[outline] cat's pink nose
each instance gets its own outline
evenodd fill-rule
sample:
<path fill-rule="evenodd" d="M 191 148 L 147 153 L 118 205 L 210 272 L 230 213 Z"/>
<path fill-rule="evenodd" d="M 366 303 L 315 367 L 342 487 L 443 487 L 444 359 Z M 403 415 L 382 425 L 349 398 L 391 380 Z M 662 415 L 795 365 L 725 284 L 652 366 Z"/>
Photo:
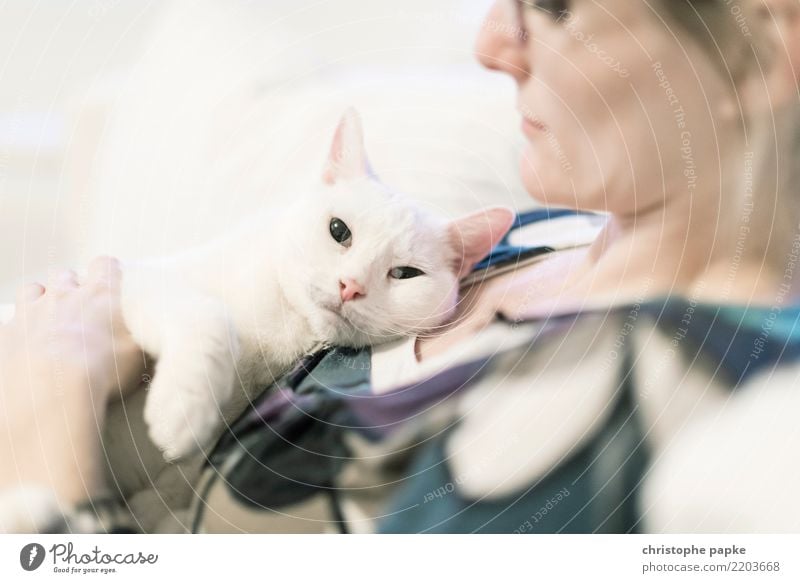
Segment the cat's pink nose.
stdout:
<path fill-rule="evenodd" d="M 359 283 L 354 280 L 349 278 L 345 278 L 339 282 L 340 292 L 340 296 L 343 302 L 350 301 L 366 295 L 363 288 Z"/>

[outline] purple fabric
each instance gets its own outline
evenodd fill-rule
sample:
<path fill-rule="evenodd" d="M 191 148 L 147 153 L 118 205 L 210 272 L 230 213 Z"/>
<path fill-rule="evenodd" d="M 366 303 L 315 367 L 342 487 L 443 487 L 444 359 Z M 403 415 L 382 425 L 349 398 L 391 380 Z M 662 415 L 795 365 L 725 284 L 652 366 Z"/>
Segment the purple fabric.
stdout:
<path fill-rule="evenodd" d="M 398 425 L 434 406 L 440 404 L 464 388 L 471 385 L 475 379 L 485 373 L 488 359 L 482 359 L 448 369 L 419 383 L 409 385 L 386 394 L 378 395 L 343 395 L 349 409 L 363 422 L 364 426 L 382 433 L 389 433 Z"/>

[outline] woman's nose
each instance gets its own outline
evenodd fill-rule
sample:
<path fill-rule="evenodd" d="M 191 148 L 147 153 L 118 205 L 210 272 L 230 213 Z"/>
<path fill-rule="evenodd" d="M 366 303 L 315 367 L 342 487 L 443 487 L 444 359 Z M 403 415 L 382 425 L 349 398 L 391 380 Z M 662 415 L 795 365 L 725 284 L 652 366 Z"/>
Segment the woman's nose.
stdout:
<path fill-rule="evenodd" d="M 497 0 L 485 18 L 478 36 L 475 49 L 476 55 L 480 63 L 489 69 L 502 71 L 511 75 L 520 84 L 530 76 L 526 51 L 530 45 L 530 39 L 526 40 L 528 33 L 520 28 L 519 24 L 513 16 L 514 3 L 508 0 Z"/>
<path fill-rule="evenodd" d="M 344 278 L 339 282 L 340 291 L 340 295 L 342 302 L 350 301 L 365 296 L 364 288 L 356 280 L 349 278 Z"/>

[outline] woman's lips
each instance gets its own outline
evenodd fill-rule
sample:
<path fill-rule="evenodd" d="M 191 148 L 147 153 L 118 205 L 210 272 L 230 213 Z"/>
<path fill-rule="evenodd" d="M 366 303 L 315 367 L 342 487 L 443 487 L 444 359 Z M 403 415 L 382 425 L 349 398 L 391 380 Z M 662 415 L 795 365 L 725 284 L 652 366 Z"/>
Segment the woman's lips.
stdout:
<path fill-rule="evenodd" d="M 546 132 L 546 127 L 540 122 L 536 120 L 532 120 L 527 117 L 523 116 L 521 125 L 523 133 L 530 137 L 532 137 L 542 132 Z"/>

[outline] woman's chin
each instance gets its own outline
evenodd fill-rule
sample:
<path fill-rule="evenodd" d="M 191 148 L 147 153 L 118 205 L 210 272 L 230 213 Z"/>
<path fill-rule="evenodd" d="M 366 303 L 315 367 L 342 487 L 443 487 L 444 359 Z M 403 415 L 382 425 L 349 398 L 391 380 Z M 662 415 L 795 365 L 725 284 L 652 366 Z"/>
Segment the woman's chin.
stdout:
<path fill-rule="evenodd" d="M 522 182 L 528 194 L 536 201 L 545 206 L 563 206 L 572 207 L 577 203 L 569 178 L 563 172 L 555 171 L 552 166 L 553 162 L 542 157 L 534 157 L 527 153 L 520 160 L 520 171 Z"/>
<path fill-rule="evenodd" d="M 551 208 L 549 207 L 576 209 L 581 208 L 580 202 L 572 192 L 566 192 L 563 186 L 551 186 L 540 183 L 530 185 L 525 183 L 526 190 L 532 199 L 537 203 L 544 207 Z"/>

